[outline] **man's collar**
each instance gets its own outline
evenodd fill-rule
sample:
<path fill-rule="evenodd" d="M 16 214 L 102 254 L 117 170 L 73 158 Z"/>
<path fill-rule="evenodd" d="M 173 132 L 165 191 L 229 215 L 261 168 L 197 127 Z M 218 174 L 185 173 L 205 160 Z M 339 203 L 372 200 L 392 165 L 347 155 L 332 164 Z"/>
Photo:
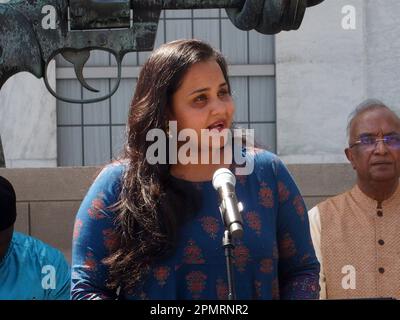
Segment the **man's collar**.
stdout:
<path fill-rule="evenodd" d="M 378 206 L 378 201 L 368 196 L 361 190 L 357 184 L 352 188 L 350 192 L 357 202 L 359 202 L 362 206 L 367 208 L 370 209 L 376 209 Z M 397 187 L 397 188 L 393 194 L 387 199 L 381 202 L 381 207 L 384 208 L 388 208 L 394 206 L 400 206 L 400 183 Z"/>

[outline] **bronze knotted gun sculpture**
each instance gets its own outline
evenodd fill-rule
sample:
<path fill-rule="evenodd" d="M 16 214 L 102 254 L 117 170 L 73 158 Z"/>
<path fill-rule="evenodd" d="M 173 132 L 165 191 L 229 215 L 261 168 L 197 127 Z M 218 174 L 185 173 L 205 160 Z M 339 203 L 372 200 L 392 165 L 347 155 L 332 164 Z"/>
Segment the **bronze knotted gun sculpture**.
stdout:
<path fill-rule="evenodd" d="M 118 88 L 121 77 L 121 62 L 126 53 L 134 51 L 149 51 L 153 50 L 160 14 L 162 9 L 180 9 L 225 8 L 230 19 L 237 28 L 244 30 L 254 30 L 266 34 L 275 34 L 283 30 L 287 31 L 298 29 L 301 23 L 307 7 L 321 3 L 324 0 L 0 0 L 0 89 L 9 77 L 21 71 L 27 71 L 39 78 L 43 78 L 47 88 L 55 97 L 63 101 L 74 103 L 91 103 L 109 98 Z M 90 50 L 103 50 L 112 53 L 117 61 L 118 79 L 115 86 L 110 93 L 102 97 L 85 100 L 77 100 L 58 96 L 48 83 L 47 68 L 52 59 L 59 54 L 74 65 L 76 75 L 82 86 L 91 91 L 99 92 L 85 81 L 83 74 L 83 68 L 90 56 Z"/>

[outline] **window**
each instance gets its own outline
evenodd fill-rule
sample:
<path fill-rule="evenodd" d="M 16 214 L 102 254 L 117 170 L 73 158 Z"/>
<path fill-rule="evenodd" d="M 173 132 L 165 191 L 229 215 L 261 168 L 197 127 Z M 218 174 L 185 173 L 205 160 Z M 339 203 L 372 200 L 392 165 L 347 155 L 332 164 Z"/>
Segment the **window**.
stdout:
<path fill-rule="evenodd" d="M 195 38 L 204 40 L 220 50 L 227 57 L 236 109 L 236 123 L 243 128 L 255 128 L 256 140 L 272 152 L 276 152 L 276 114 L 274 36 L 263 35 L 253 31 L 247 32 L 237 29 L 230 21 L 223 10 L 216 9 L 206 10 L 170 10 L 162 12 L 155 45 L 156 49 L 161 44 L 178 38 Z M 124 139 L 125 125 L 130 104 L 140 67 L 147 59 L 149 52 L 136 52 L 127 54 L 123 61 L 123 76 L 119 89 L 110 99 L 97 103 L 80 105 L 57 101 L 58 159 L 58 166 L 87 166 L 104 164 L 120 153 Z M 85 66 L 90 76 L 87 83 L 103 92 L 109 92 L 114 86 L 116 78 L 110 77 L 112 70 L 116 70 L 114 62 L 110 54 L 101 52 L 92 52 L 91 58 Z M 57 91 L 60 95 L 79 99 L 91 97 L 91 93 L 82 87 L 75 78 L 72 66 L 61 59 L 57 59 Z"/>

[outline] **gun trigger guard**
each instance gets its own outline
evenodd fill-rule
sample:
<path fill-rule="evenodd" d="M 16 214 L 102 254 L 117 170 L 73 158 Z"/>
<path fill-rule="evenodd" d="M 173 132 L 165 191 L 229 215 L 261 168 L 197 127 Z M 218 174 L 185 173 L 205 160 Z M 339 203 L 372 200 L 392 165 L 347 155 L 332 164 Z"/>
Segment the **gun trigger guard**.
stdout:
<path fill-rule="evenodd" d="M 118 79 L 115 86 L 114 87 L 110 93 L 103 97 L 96 98 L 84 100 L 72 99 L 59 96 L 51 87 L 49 83 L 48 84 L 47 73 L 48 64 L 47 63 L 45 67 L 44 78 L 44 82 L 46 87 L 51 94 L 56 98 L 64 102 L 78 104 L 96 103 L 107 99 L 111 97 L 117 90 L 120 84 L 122 73 L 121 61 L 118 60 Z"/>
<path fill-rule="evenodd" d="M 79 81 L 83 87 L 90 91 L 94 92 L 98 92 L 100 91 L 90 86 L 86 81 L 83 76 L 83 70 L 84 66 L 90 57 L 90 52 L 89 50 L 77 51 L 67 50 L 67 51 L 60 52 L 64 58 L 65 59 L 72 64 L 73 64 L 76 76 Z"/>

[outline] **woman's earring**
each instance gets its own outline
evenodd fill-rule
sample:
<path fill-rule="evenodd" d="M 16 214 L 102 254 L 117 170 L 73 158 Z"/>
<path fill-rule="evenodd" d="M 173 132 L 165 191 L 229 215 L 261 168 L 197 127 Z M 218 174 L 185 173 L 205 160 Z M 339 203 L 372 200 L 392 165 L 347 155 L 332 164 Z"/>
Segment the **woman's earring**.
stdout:
<path fill-rule="evenodd" d="M 166 133 L 168 138 L 171 139 L 172 139 L 172 135 L 170 131 L 169 122 L 170 121 L 167 121 L 166 126 Z"/>

